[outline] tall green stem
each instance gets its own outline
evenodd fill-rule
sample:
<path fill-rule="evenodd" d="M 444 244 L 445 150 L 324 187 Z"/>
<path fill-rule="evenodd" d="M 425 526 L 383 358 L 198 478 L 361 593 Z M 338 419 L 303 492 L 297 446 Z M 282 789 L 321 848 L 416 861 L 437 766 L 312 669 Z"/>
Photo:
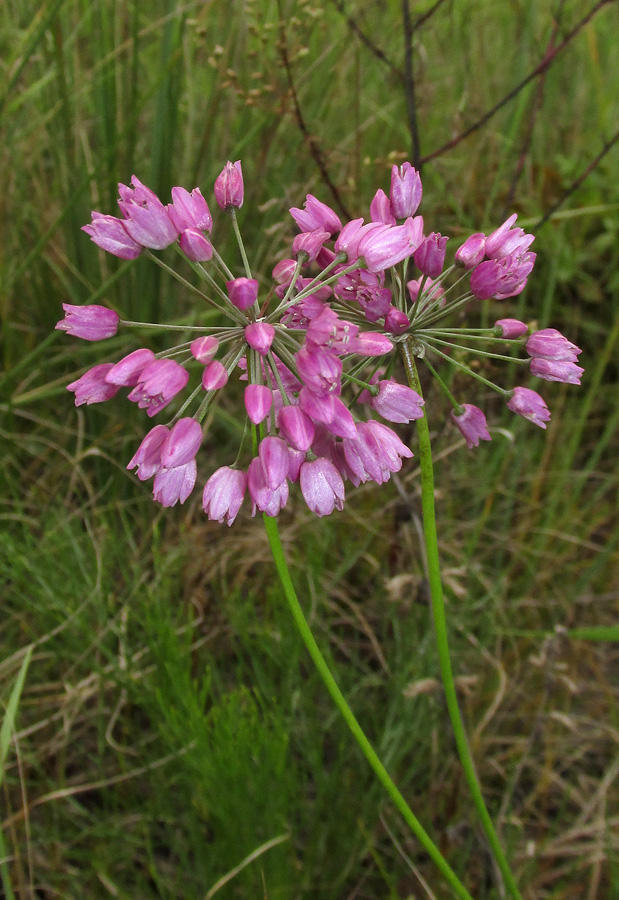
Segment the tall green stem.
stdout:
<path fill-rule="evenodd" d="M 416 421 L 419 446 L 419 458 L 421 473 L 423 528 L 427 560 L 428 576 L 440 666 L 447 706 L 459 756 L 478 815 L 500 872 L 514 900 L 522 899 L 485 804 L 469 747 L 459 707 L 449 652 L 447 627 L 440 570 L 434 499 L 434 479 L 430 435 L 426 415 Z M 402 348 L 404 362 L 410 386 L 421 395 L 421 387 L 415 361 L 408 343 L 403 343 Z"/>
<path fill-rule="evenodd" d="M 263 515 L 265 526 L 276 568 L 289 606 L 296 625 L 308 651 L 328 691 L 362 751 L 381 783 L 413 832 L 459 898 L 463 900 L 472 900 L 471 896 L 455 874 L 412 811 L 395 785 L 362 729 L 339 688 L 315 640 L 301 607 L 292 582 L 283 551 L 276 519 Z"/>

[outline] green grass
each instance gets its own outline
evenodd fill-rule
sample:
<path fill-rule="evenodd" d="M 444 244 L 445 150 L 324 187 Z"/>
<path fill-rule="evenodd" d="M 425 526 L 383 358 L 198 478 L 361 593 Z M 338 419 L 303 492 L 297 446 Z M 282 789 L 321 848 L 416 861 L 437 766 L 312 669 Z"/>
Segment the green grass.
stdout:
<path fill-rule="evenodd" d="M 129 265 L 99 253 L 80 230 L 92 208 L 114 213 L 116 184 L 135 173 L 164 197 L 173 184 L 200 185 L 206 197 L 225 159 L 242 159 L 247 193 L 240 220 L 248 252 L 265 280 L 293 234 L 286 211 L 309 191 L 333 201 L 297 124 L 280 57 L 277 3 L 189 4 L 10 0 L 0 7 L 0 347 L 1 697 L 4 703 L 1 873 L 7 898 L 176 898 L 404 898 L 425 896 L 418 874 L 436 898 L 448 898 L 445 886 L 399 822 L 334 711 L 285 610 L 260 521 L 242 515 L 231 530 L 205 521 L 197 495 L 179 510 L 161 511 L 124 468 L 146 426 L 119 401 L 77 412 L 64 388 L 75 372 L 125 352 L 123 338 L 89 346 L 52 331 L 64 303 L 106 302 L 131 318 L 183 319 L 195 314 L 181 288 L 145 259 Z M 482 319 L 511 315 L 560 328 L 583 348 L 583 388 L 543 385 L 554 419 L 545 435 L 483 395 L 494 440 L 468 454 L 448 423 L 442 399 L 424 382 L 435 449 L 440 541 L 455 671 L 482 788 L 526 898 L 619 898 L 616 777 L 617 695 L 617 410 L 619 150 L 615 147 L 537 238 L 538 262 L 526 292 L 510 302 L 487 304 Z M 440 688 L 419 540 L 419 483 L 414 459 L 390 485 L 353 491 L 344 512 L 318 522 L 295 500 L 281 518 L 283 540 L 302 603 L 346 696 L 408 802 L 477 900 L 500 896 L 456 759 Z M 426 226 L 458 237 L 500 223 L 507 205 L 533 225 L 599 152 L 618 121 L 616 5 L 608 5 L 548 69 L 541 99 L 533 83 L 480 130 L 423 168 Z M 282 1 L 288 55 L 304 120 L 349 211 L 362 216 L 375 189 L 388 186 L 390 164 L 408 158 L 411 142 L 400 80 L 356 38 L 334 4 Z M 577 2 L 448 3 L 414 35 L 421 152 L 428 155 L 481 115 L 543 57 L 560 6 L 559 40 L 587 10 Z M 360 28 L 399 68 L 403 61 L 400 4 L 346 6 Z M 224 397 L 222 417 L 213 421 L 208 453 L 222 465 L 236 454 L 235 404 Z M 230 260 L 234 245 L 222 215 L 215 218 L 218 249 Z M 29 646 L 34 646 L 17 711 L 13 694 Z M 465 384 L 456 374 L 450 383 L 464 396 Z"/>

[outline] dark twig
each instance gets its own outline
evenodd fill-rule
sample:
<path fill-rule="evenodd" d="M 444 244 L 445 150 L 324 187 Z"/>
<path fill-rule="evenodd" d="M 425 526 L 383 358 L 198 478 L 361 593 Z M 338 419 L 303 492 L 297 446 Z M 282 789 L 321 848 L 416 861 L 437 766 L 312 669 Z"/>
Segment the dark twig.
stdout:
<path fill-rule="evenodd" d="M 567 189 L 562 196 L 539 220 L 533 227 L 533 232 L 539 230 L 555 213 L 565 202 L 582 184 L 586 179 L 594 170 L 611 149 L 619 142 L 619 130 L 603 145 L 603 147 L 601 151 Z"/>
<path fill-rule="evenodd" d="M 404 40 L 404 84 L 409 131 L 412 139 L 412 161 L 415 168 L 421 171 L 420 156 L 421 158 L 415 94 L 415 85 L 413 61 L 413 41 L 414 31 L 410 15 L 409 0 L 402 0 L 402 13 Z"/>
<path fill-rule="evenodd" d="M 598 0 L 588 13 L 566 35 L 562 42 L 552 49 L 551 53 L 546 53 L 538 65 L 497 103 L 478 120 L 454 138 L 420 160 L 422 164 L 438 157 L 452 149 L 465 139 L 485 125 L 497 112 L 513 99 L 533 80 L 548 68 L 559 54 L 596 14 L 601 8 L 618 0 Z"/>
<path fill-rule="evenodd" d="M 427 22 L 435 13 L 446 0 L 436 0 L 432 7 L 426 12 L 418 17 L 418 19 L 414 22 L 413 26 L 413 30 L 415 31 Z"/>
<path fill-rule="evenodd" d="M 287 48 L 286 33 L 282 8 L 282 0 L 278 0 L 279 36 L 279 43 L 278 48 L 287 79 L 290 94 L 293 104 L 298 127 L 319 170 L 323 181 L 330 191 L 336 206 L 341 214 L 348 219 L 353 218 L 344 203 L 336 186 L 329 175 L 323 155 L 317 141 L 307 128 L 300 106 L 295 86 Z"/>
<path fill-rule="evenodd" d="M 340 14 L 345 20 L 349 28 L 359 39 L 373 55 L 389 68 L 400 80 L 404 81 L 404 74 L 389 58 L 361 29 L 357 23 L 352 17 L 348 16 L 344 8 L 344 4 L 338 0 L 330 0 Z"/>

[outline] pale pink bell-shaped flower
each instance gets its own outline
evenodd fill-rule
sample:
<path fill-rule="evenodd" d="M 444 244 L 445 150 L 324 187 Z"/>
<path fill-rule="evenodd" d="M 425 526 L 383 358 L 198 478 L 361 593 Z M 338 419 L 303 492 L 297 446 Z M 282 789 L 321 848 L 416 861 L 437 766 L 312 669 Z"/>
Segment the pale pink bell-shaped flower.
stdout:
<path fill-rule="evenodd" d="M 105 378 L 107 383 L 122 386 L 133 386 L 137 385 L 141 373 L 146 366 L 155 360 L 155 356 L 154 352 L 147 348 L 141 348 L 136 350 L 124 357 L 118 362 L 112 366 Z"/>
<path fill-rule="evenodd" d="M 383 190 L 379 189 L 376 193 L 370 205 L 370 217 L 372 222 L 377 222 L 383 224 L 392 225 L 396 225 L 396 219 L 392 213 L 390 200 Z"/>
<path fill-rule="evenodd" d="M 292 252 L 297 257 L 302 254 L 304 259 L 300 260 L 306 263 L 315 260 L 324 243 L 329 237 L 328 231 L 312 231 L 310 232 L 303 232 L 294 238 L 292 246 Z"/>
<path fill-rule="evenodd" d="M 378 444 L 371 432 L 364 429 L 363 423 L 359 423 L 355 436 L 351 439 L 345 439 L 342 443 L 345 459 L 350 471 L 355 475 L 357 480 L 361 483 L 372 480 L 380 484 L 389 478 L 389 473 L 384 473 L 378 458 L 380 452 Z M 387 479 L 383 476 L 387 474 Z"/>
<path fill-rule="evenodd" d="M 138 382 L 128 396 L 129 401 L 138 403 L 139 408 L 145 408 L 150 418 L 163 409 L 186 385 L 189 378 L 189 374 L 186 369 L 171 359 L 157 359 L 150 363 L 141 371 Z"/>
<path fill-rule="evenodd" d="M 178 230 L 173 223 L 167 209 L 153 192 L 133 177 L 138 186 L 132 193 L 132 199 L 123 199 L 131 189 L 119 184 L 121 198 L 118 202 L 125 219 L 124 225 L 128 233 L 138 244 L 153 249 L 163 249 L 174 243 L 178 236 Z"/>
<path fill-rule="evenodd" d="M 99 305 L 76 306 L 68 304 L 62 304 L 65 314 L 65 318 L 57 323 L 55 328 L 88 341 L 97 341 L 114 336 L 117 331 L 119 320 L 118 314 L 112 310 Z"/>
<path fill-rule="evenodd" d="M 370 272 L 384 271 L 411 256 L 423 240 L 423 219 L 420 215 L 414 218 L 408 218 L 402 226 L 381 226 L 365 234 L 359 241 L 357 247 L 357 254 L 364 259 Z"/>
<path fill-rule="evenodd" d="M 166 468 L 174 468 L 184 465 L 196 456 L 202 441 L 202 429 L 200 425 L 194 418 L 184 417 L 177 421 L 173 427 L 162 448 L 161 455 L 162 466 Z"/>
<path fill-rule="evenodd" d="M 271 409 L 273 401 L 273 394 L 270 388 L 265 385 L 250 384 L 245 388 L 244 395 L 244 402 L 248 417 L 254 425 L 260 424 L 267 416 Z"/>
<path fill-rule="evenodd" d="M 363 217 L 349 221 L 343 228 L 334 244 L 334 249 L 336 253 L 346 253 L 349 261 L 356 259 L 359 255 L 358 250 L 358 245 L 361 238 L 375 230 L 385 227 L 379 223 L 370 223 L 366 225 L 363 224 Z"/>
<path fill-rule="evenodd" d="M 212 361 L 216 354 L 219 346 L 219 342 L 216 337 L 209 335 L 197 338 L 191 342 L 190 349 L 192 355 L 201 364 L 206 365 Z"/>
<path fill-rule="evenodd" d="M 254 304 L 257 298 L 259 289 L 259 282 L 255 279 L 241 277 L 225 283 L 231 303 L 238 309 L 242 311 L 246 310 Z"/>
<path fill-rule="evenodd" d="M 394 165 L 392 169 L 390 195 L 391 213 L 397 219 L 404 219 L 414 215 L 422 200 L 422 185 L 420 175 L 409 162 L 404 162 L 401 167 Z"/>
<path fill-rule="evenodd" d="M 475 406 L 470 404 L 461 404 L 462 412 L 458 414 L 453 409 L 451 412 L 451 417 L 466 440 L 467 446 L 470 449 L 479 445 L 480 440 L 490 441 L 491 437 L 487 428 L 486 418 L 482 410 Z"/>
<path fill-rule="evenodd" d="M 344 483 L 340 474 L 332 462 L 325 458 L 320 457 L 312 461 L 305 461 L 300 468 L 299 480 L 302 494 L 310 510 L 320 517 L 331 514 L 335 508 L 342 510 L 345 497 Z"/>
<path fill-rule="evenodd" d="M 277 489 L 288 476 L 290 463 L 289 458 L 289 449 L 285 441 L 280 438 L 273 436 L 267 436 L 260 443 L 258 449 L 259 456 L 263 469 L 268 487 L 272 490 Z"/>
<path fill-rule="evenodd" d="M 301 410 L 312 419 L 314 423 L 326 424 L 331 422 L 335 415 L 335 406 L 334 399 L 336 395 L 332 393 L 322 394 L 318 394 L 314 392 L 308 387 L 304 386 L 299 393 L 298 399 Z"/>
<path fill-rule="evenodd" d="M 81 230 L 88 234 L 93 242 L 104 250 L 119 258 L 130 260 L 136 259 L 142 252 L 143 246 L 132 238 L 126 229 L 124 221 L 111 215 L 106 215 L 93 211 L 91 224 L 82 226 Z"/>
<path fill-rule="evenodd" d="M 340 219 L 332 209 L 312 195 L 308 193 L 303 209 L 295 208 L 290 208 L 290 213 L 302 232 L 327 231 L 329 236 L 340 231 L 342 227 Z"/>
<path fill-rule="evenodd" d="M 405 423 L 423 417 L 422 409 L 424 402 L 420 395 L 408 386 L 392 381 L 383 380 L 378 383 L 380 393 L 371 397 L 369 406 L 390 422 Z"/>
<path fill-rule="evenodd" d="M 521 255 L 506 256 L 498 260 L 493 259 L 482 262 L 472 271 L 470 281 L 471 291 L 477 299 L 488 299 L 492 297 L 503 299 L 518 295 L 524 288 L 527 279 L 534 266 L 536 254 L 529 251 Z"/>
<path fill-rule="evenodd" d="M 351 412 L 338 396 L 333 394 L 328 396 L 331 402 L 333 411 L 331 417 L 326 421 L 322 420 L 325 426 L 333 435 L 343 438 L 350 438 L 355 436 L 356 432 L 356 426 Z"/>
<path fill-rule="evenodd" d="M 314 393 L 320 395 L 332 393 L 340 393 L 341 387 L 342 362 L 334 353 L 318 348 L 311 350 L 304 345 L 295 355 L 299 376 L 307 387 Z"/>
<path fill-rule="evenodd" d="M 526 342 L 526 350 L 529 356 L 545 360 L 576 362 L 582 350 L 567 339 L 557 330 L 553 328 L 546 328 L 533 333 Z"/>
<path fill-rule="evenodd" d="M 485 254 L 485 245 L 486 237 L 484 233 L 475 233 L 468 238 L 455 253 L 455 262 L 467 269 L 471 269 L 483 261 Z"/>
<path fill-rule="evenodd" d="M 508 318 L 496 320 L 494 327 L 496 329 L 500 332 L 499 336 L 509 339 L 516 339 L 522 336 L 528 332 L 528 326 L 519 320 Z"/>
<path fill-rule="evenodd" d="M 160 468 L 155 476 L 153 487 L 153 498 L 164 507 L 173 507 L 177 502 L 184 503 L 191 493 L 195 485 L 197 474 L 197 468 L 195 458 L 184 464 L 173 468 Z"/>
<path fill-rule="evenodd" d="M 409 447 L 406 446 L 392 429 L 382 423 L 375 420 L 369 420 L 363 427 L 372 433 L 377 443 L 380 450 L 379 460 L 383 468 L 387 469 L 391 472 L 398 472 L 401 468 L 403 458 L 412 458 L 413 454 Z"/>
<path fill-rule="evenodd" d="M 514 412 L 542 428 L 546 429 L 546 422 L 550 420 L 551 415 L 542 397 L 534 391 L 530 389 L 522 387 L 516 387 L 507 403 L 508 408 Z"/>
<path fill-rule="evenodd" d="M 348 352 L 353 352 L 354 340 L 359 331 L 359 327 L 346 320 L 340 319 L 337 313 L 330 306 L 326 306 L 319 314 L 311 320 L 306 333 L 306 343 L 310 349 L 330 349 L 339 354 L 344 354 Z"/>
<path fill-rule="evenodd" d="M 534 235 L 526 234 L 522 228 L 514 228 L 513 226 L 517 218 L 517 214 L 513 214 L 497 229 L 486 238 L 485 245 L 485 253 L 488 258 L 499 259 L 512 254 L 522 254 L 527 251 L 534 240 Z"/>
<path fill-rule="evenodd" d="M 110 363 L 105 363 L 93 367 L 78 379 L 67 385 L 67 389 L 75 394 L 75 406 L 96 404 L 112 398 L 119 391 L 119 386 L 109 384 L 104 380 L 107 374 L 114 365 Z"/>
<path fill-rule="evenodd" d="M 433 232 L 425 238 L 414 254 L 414 260 L 417 267 L 423 274 L 433 279 L 437 278 L 442 272 L 446 253 L 446 245 L 448 238 L 440 235 L 441 234 Z"/>
<path fill-rule="evenodd" d="M 204 370 L 202 378 L 202 385 L 205 390 L 215 390 L 220 389 L 227 384 L 229 376 L 225 366 L 218 360 L 213 360 L 207 364 Z"/>
<path fill-rule="evenodd" d="M 257 509 L 271 517 L 276 516 L 286 505 L 289 495 L 288 482 L 284 479 L 278 487 L 274 489 L 270 488 L 267 479 L 262 462 L 257 456 L 251 462 L 248 468 L 247 479 L 248 490 L 253 502 L 252 516 Z"/>
<path fill-rule="evenodd" d="M 122 183 L 118 183 L 119 196 L 120 201 L 129 202 L 134 202 L 139 205 L 146 206 L 150 203 L 156 204 L 160 202 L 156 193 L 141 182 L 137 175 L 132 175 L 131 182 L 132 188 Z"/>
<path fill-rule="evenodd" d="M 189 228 L 196 228 L 210 233 L 212 229 L 212 217 L 208 205 L 199 188 L 194 188 L 190 193 L 182 187 L 172 187 L 171 193 L 173 202 L 168 208 L 170 218 L 179 232 Z"/>
<path fill-rule="evenodd" d="M 562 360 L 550 360 L 542 358 L 532 358 L 530 365 L 531 374 L 546 380 L 579 385 L 584 369 L 573 362 Z"/>
<path fill-rule="evenodd" d="M 244 330 L 245 338 L 249 346 L 263 356 L 269 352 L 275 335 L 275 328 L 268 322 L 261 321 L 249 324 Z"/>
<path fill-rule="evenodd" d="M 222 525 L 225 521 L 229 527 L 233 524 L 243 502 L 247 484 L 247 475 L 242 471 L 225 466 L 218 469 L 206 482 L 203 494 L 203 508 L 209 519 L 217 521 Z"/>
<path fill-rule="evenodd" d="M 214 185 L 214 192 L 216 201 L 221 209 L 226 210 L 232 208 L 242 208 L 244 197 L 244 187 L 241 162 L 237 160 L 234 164 L 228 161 L 220 174 L 217 178 Z"/>
<path fill-rule="evenodd" d="M 311 448 L 315 433 L 315 428 L 312 419 L 298 406 L 289 405 L 281 408 L 277 415 L 278 428 L 288 443 L 293 449 L 305 452 Z"/>
<path fill-rule="evenodd" d="M 179 246 L 188 259 L 195 262 L 202 262 L 210 260 L 213 255 L 213 246 L 198 228 L 192 227 L 184 230 L 181 234 L 179 240 Z"/>
<path fill-rule="evenodd" d="M 137 466 L 137 475 L 140 481 L 146 481 L 155 474 L 161 466 L 161 450 L 169 434 L 169 430 L 163 423 L 153 427 L 143 439 L 136 452 L 126 467 L 129 471 Z"/>

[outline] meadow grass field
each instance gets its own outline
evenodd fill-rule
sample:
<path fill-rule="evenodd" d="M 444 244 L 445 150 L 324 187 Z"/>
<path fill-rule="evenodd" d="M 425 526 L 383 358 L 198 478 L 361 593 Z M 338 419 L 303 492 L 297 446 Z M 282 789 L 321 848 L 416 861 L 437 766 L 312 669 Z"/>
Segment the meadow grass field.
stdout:
<path fill-rule="evenodd" d="M 0 7 L 0 322 L 0 579 L 1 587 L 0 878 L 6 900 L 203 900 L 233 898 L 368 900 L 452 897 L 450 890 L 407 830 L 339 718 L 294 628 L 275 572 L 262 521 L 245 508 L 231 529 L 205 519 L 198 490 L 183 506 L 163 510 L 125 467 L 147 428 L 144 414 L 120 400 L 76 411 L 66 385 L 94 364 L 126 353 L 123 337 L 91 345 L 54 330 L 62 305 L 105 302 L 132 320 L 194 322 L 199 313 L 181 286 L 145 258 L 125 263 L 98 250 L 80 229 L 94 209 L 114 214 L 118 184 L 135 174 L 164 198 L 173 185 L 200 186 L 214 213 L 218 245 L 229 260 L 236 251 L 228 221 L 212 202 L 212 184 L 226 160 L 242 159 L 246 194 L 239 216 L 249 256 L 266 284 L 295 231 L 287 211 L 311 192 L 346 216 L 365 215 L 373 193 L 388 186 L 392 163 L 422 162 L 424 220 L 457 243 L 473 231 L 494 229 L 513 211 L 536 238 L 537 264 L 521 296 L 477 305 L 480 323 L 511 315 L 540 328 L 553 325 L 582 347 L 583 385 L 543 384 L 553 418 L 546 432 L 513 415 L 485 389 L 468 399 L 485 407 L 493 440 L 469 452 L 432 383 L 423 384 L 435 459 L 439 543 L 456 682 L 475 763 L 490 812 L 525 900 L 612 900 L 619 897 L 619 674 L 618 368 L 619 320 L 619 8 L 616 2 L 549 0 L 410 2 L 410 29 L 398 1 L 297 0 L 165 3 L 161 0 L 6 0 Z M 369 483 L 350 495 L 342 512 L 317 520 L 297 496 L 279 518 L 283 543 L 302 604 L 338 682 L 402 793 L 476 900 L 497 900 L 504 896 L 459 767 L 441 688 L 422 551 L 419 469 L 414 458 L 385 486 Z M 207 453 L 213 468 L 234 458 L 240 431 L 234 389 L 209 418 Z M 413 427 L 402 432 L 416 453 Z"/>

